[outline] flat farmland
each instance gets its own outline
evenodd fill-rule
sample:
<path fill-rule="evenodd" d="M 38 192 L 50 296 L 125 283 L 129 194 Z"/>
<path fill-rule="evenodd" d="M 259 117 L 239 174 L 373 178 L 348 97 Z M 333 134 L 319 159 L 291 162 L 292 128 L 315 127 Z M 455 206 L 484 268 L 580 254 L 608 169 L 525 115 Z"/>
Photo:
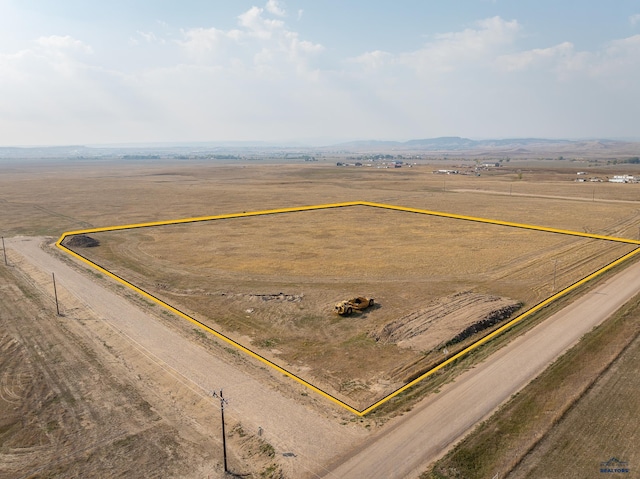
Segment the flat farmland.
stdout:
<path fill-rule="evenodd" d="M 525 310 L 634 249 L 632 245 L 477 222 L 361 206 L 346 207 L 96 233 L 90 235 L 101 243 L 99 247 L 71 249 L 215 329 L 361 411 Z M 334 302 L 359 295 L 376 298 L 376 307 L 346 318 L 333 313 Z"/>
<path fill-rule="evenodd" d="M 160 161 L 156 162 L 94 161 L 70 161 L 0 165 L 0 221 L 5 237 L 18 234 L 58 236 L 66 231 L 94 227 L 280 208 L 298 205 L 308 205 L 363 200 L 445 212 L 615 236 L 638 238 L 640 222 L 640 184 L 575 183 L 576 173 L 585 167 L 581 165 L 549 170 L 542 161 L 534 168 L 522 169 L 515 160 L 505 167 L 476 176 L 432 174 L 434 169 L 452 166 L 444 163 L 418 165 L 412 168 L 387 169 L 365 168 L 338 168 L 331 164 L 265 164 L 261 162 L 234 165 L 203 162 Z M 625 173 L 638 174 L 638 166 L 626 165 L 624 167 L 593 170 L 590 175 L 602 177 Z"/>
<path fill-rule="evenodd" d="M 136 471 L 141 476 L 166 475 L 221 477 L 218 414 L 205 386 L 191 392 L 168 367 L 173 356 L 187 357 L 187 350 L 204 348 L 211 358 L 238 366 L 237 384 L 253 379 L 289 407 L 294 403 L 317 419 L 307 422 L 292 414 L 278 414 L 242 403 L 248 397 L 263 406 L 268 395 L 252 385 L 250 394 L 238 393 L 234 375 L 224 388 L 230 399 L 228 431 L 242 422 L 245 437 L 238 433 L 228 444 L 233 470 L 265 478 L 275 462 L 286 477 L 312 477 L 347 449 L 344 444 L 363 447 L 363 437 L 386 434 L 389 417 L 401 412 L 409 422 L 428 391 L 429 383 L 365 418 L 357 418 L 274 371 L 217 341 L 209 341 L 192 325 L 90 274 L 76 263 L 80 277 L 70 283 L 55 269 L 64 317 L 55 317 L 50 267 L 34 273 L 16 251 L 21 236 L 49 236 L 49 243 L 68 230 L 349 201 L 368 201 L 634 239 L 640 234 L 640 184 L 576 183 L 576 172 L 588 169 L 589 177 L 639 173 L 634 165 L 593 168 L 584 164 L 516 160 L 477 176 L 432 174 L 438 168 L 458 168 L 453 160 L 396 169 L 336 168 L 335 159 L 323 158 L 316 164 L 258 161 L 245 162 L 84 160 L 0 163 L 0 228 L 8 247 L 9 283 L 25 288 L 23 293 L 9 285 L 2 286 L 8 337 L 2 337 L 6 377 L 13 378 L 10 394 L 28 393 L 21 410 L 9 396 L 7 421 L 19 425 L 2 434 L 7 447 L 25 447 L 19 463 L 13 451 L 2 449 L 0 468 L 13 478 L 35 471 L 45 476 L 78 469 L 90 475 Z M 446 355 L 435 339 L 454 334 L 446 328 L 430 329 L 438 334 L 420 334 L 426 316 L 462 320 L 450 312 L 484 311 L 524 302 L 519 312 L 552 293 L 555 269 L 556 290 L 625 252 L 625 245 L 585 239 L 372 209 L 357 208 L 305 214 L 257 217 L 236 222 L 205 223 L 100 234 L 101 247 L 81 249 L 83 255 L 95 255 L 128 279 L 241 342 L 360 408 Z M 142 309 L 154 325 L 170 328 L 175 336 L 147 357 L 92 309 L 93 300 L 74 298 L 85 282 L 97 296 L 111 292 L 131 301 L 130 308 L 108 320 L 135 322 L 145 335 L 154 335 L 134 319 Z M 347 319 L 330 312 L 334 301 L 356 293 L 374 296 L 380 307 Z M 72 400 L 41 388 L 31 365 L 48 365 L 61 377 L 48 388 L 71 392 Z M 251 453 L 237 439 L 276 447 L 276 455 Z M 443 374 L 452 375 L 492 350 L 492 345 Z M 616 447 L 610 451 L 633 466 L 634 456 Z M 598 414 L 607 415 L 616 404 L 605 399 Z M 302 440 L 281 441 L 278 437 L 295 438 L 300 430 L 313 431 Z M 26 411 L 29 429 L 19 427 L 20 410 Z M 592 454 L 597 463 L 609 459 L 608 451 Z M 51 441 L 52 447 L 45 450 L 32 439 Z M 98 374 L 93 358 L 108 369 Z M 16 344 L 35 345 L 22 351 Z M 294 450 L 298 457 L 279 455 Z M 32 304 L 32 294 L 44 301 Z"/>

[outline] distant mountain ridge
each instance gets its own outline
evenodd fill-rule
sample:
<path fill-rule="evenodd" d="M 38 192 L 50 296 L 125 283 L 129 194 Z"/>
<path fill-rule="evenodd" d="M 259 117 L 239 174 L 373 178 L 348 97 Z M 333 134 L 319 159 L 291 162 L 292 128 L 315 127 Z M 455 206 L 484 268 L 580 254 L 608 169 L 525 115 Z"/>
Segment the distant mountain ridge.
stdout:
<path fill-rule="evenodd" d="M 236 155 L 287 157 L 292 154 L 362 154 L 398 152 L 433 153 L 446 155 L 452 153 L 462 156 L 476 156 L 507 155 L 516 157 L 560 155 L 586 156 L 593 155 L 609 156 L 622 155 L 640 156 L 640 141 L 598 139 L 571 140 L 563 139 L 525 138 L 490 139 L 477 140 L 453 136 L 403 141 L 370 140 L 345 142 L 327 146 L 314 147 L 290 143 L 244 142 L 217 142 L 165 143 L 88 146 L 84 145 L 17 147 L 0 147 L 0 159 L 97 159 L 106 158 L 141 159 L 207 157 L 215 158 Z"/>
<path fill-rule="evenodd" d="M 415 139 L 402 142 L 398 141 L 355 141 L 343 143 L 319 149 L 326 152 L 336 152 L 344 154 L 372 154 L 386 152 L 426 154 L 433 156 L 451 156 L 480 157 L 507 156 L 516 158 L 541 157 L 545 158 L 566 156 L 573 157 L 601 157 L 612 158 L 632 156 L 640 156 L 640 141 L 601 139 L 580 139 L 576 140 L 537 138 L 516 138 L 475 140 L 462 137 L 453 136 L 422 139 Z"/>
<path fill-rule="evenodd" d="M 393 141 L 370 141 L 366 140 L 343 143 L 332 146 L 335 148 L 353 148 L 358 149 L 371 147 L 376 148 L 384 147 L 404 149 L 414 149 L 438 151 L 451 151 L 492 148 L 501 148 L 510 147 L 515 148 L 533 145 L 566 145 L 574 143 L 581 143 L 582 141 L 558 139 L 524 138 L 473 140 L 467 138 L 452 136 L 454 137 L 441 137 L 426 139 L 416 139 L 403 142 Z M 601 142 L 608 142 L 612 140 L 593 140 Z"/>

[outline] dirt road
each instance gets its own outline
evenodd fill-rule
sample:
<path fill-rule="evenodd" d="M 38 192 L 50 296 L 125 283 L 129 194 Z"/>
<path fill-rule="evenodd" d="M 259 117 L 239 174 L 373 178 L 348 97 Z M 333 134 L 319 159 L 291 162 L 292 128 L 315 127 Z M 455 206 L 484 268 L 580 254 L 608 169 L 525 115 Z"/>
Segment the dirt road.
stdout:
<path fill-rule="evenodd" d="M 165 368 L 171 369 L 173 373 L 196 390 L 206 392 L 223 388 L 225 397 L 230 400 L 226 409 L 229 420 L 241 421 L 245 431 L 255 434 L 260 427 L 261 437 L 273 445 L 276 455 L 288 453 L 284 462 L 284 469 L 288 477 L 304 477 L 313 475 L 327 463 L 367 435 L 365 430 L 340 424 L 333 418 L 323 416 L 315 410 L 287 397 L 230 364 L 215 356 L 199 345 L 178 334 L 130 302 L 67 265 L 41 248 L 42 238 L 19 237 L 6 240 L 7 247 L 19 253 L 30 263 L 49 275 L 53 272 L 59 289 L 68 291 L 91 309 L 95 315 L 117 330 L 123 338 L 131 342 Z M 117 349 L 117 343 L 108 346 Z"/>
<path fill-rule="evenodd" d="M 563 200 L 590 202 L 618 203 L 637 204 L 638 200 L 604 199 L 598 198 L 594 195 L 590 197 L 567 196 L 557 195 L 550 195 L 527 193 L 521 193 L 481 189 L 451 188 L 449 192 L 466 193 L 474 193 L 494 195 L 505 196 L 537 198 L 541 198 Z"/>
<path fill-rule="evenodd" d="M 332 467 L 326 478 L 415 478 L 433 461 L 443 454 L 450 445 L 458 441 L 479 422 L 486 418 L 501 404 L 532 380 L 560 355 L 578 341 L 583 335 L 602 322 L 640 291 L 640 264 L 635 264 L 600 285 L 578 301 L 557 313 L 489 358 L 442 389 L 441 393 L 429 397 L 410 413 L 387 428 Z"/>

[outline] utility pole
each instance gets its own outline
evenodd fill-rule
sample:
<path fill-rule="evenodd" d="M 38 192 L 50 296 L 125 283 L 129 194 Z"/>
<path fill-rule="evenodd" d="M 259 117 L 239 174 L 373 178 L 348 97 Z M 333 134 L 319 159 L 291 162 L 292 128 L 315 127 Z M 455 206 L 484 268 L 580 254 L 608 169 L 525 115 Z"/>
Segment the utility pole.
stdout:
<path fill-rule="evenodd" d="M 5 265 L 8 266 L 7 258 L 6 254 L 6 250 L 4 241 L 4 237 L 2 237 L 2 242 L 4 258 Z"/>
<path fill-rule="evenodd" d="M 221 413 L 222 429 L 223 451 L 223 460 L 225 476 L 228 472 L 227 461 L 225 426 L 224 411 L 224 406 L 227 401 L 223 397 L 223 393 L 221 388 L 219 394 L 214 391 L 211 393 L 213 397 L 220 399 Z"/>
<path fill-rule="evenodd" d="M 59 306 L 58 301 L 56 285 L 55 280 L 55 275 L 56 274 L 52 273 L 53 283 L 54 290 L 54 294 L 56 306 L 57 315 L 60 316 Z"/>

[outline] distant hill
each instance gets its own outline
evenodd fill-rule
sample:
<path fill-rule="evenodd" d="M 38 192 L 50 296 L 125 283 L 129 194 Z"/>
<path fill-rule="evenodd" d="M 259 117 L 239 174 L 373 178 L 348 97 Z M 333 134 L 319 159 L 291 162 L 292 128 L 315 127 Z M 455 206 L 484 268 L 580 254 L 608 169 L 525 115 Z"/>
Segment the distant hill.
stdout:
<path fill-rule="evenodd" d="M 343 143 L 337 145 L 333 145 L 332 148 L 342 149 L 391 148 L 414 150 L 445 151 L 451 151 L 468 150 L 482 148 L 520 148 L 532 145 L 565 145 L 575 143 L 570 140 L 543 139 L 533 138 L 498 139 L 476 140 L 460 137 L 439 137 L 428 139 L 416 139 L 403 142 L 389 141 L 359 141 Z"/>
<path fill-rule="evenodd" d="M 460 137 L 438 137 L 429 139 L 416 139 L 403 142 L 391 141 L 358 141 L 343 143 L 323 148 L 327 151 L 334 151 L 360 153 L 365 153 L 389 151 L 402 152 L 432 152 L 436 154 L 447 154 L 454 153 L 463 156 L 474 156 L 511 155 L 515 157 L 534 156 L 553 156 L 570 155 L 579 156 L 602 155 L 627 155 L 638 156 L 640 152 L 640 142 L 602 139 L 577 140 L 557 139 L 531 138 L 492 139 L 476 140 Z"/>
<path fill-rule="evenodd" d="M 88 146 L 83 145 L 30 147 L 0 147 L 0 159 L 112 159 L 133 160 L 180 159 L 207 159 L 224 161 L 245 158 L 294 158 L 299 156 L 321 154 L 423 153 L 446 156 L 450 155 L 472 157 L 509 156 L 514 158 L 571 156 L 578 157 L 604 157 L 611 158 L 629 156 L 640 156 L 640 142 L 603 139 L 574 140 L 534 138 L 489 139 L 479 140 L 452 136 L 403 141 L 386 141 L 376 140 L 354 141 L 321 147 L 314 147 L 288 143 L 284 144 L 261 142 L 216 142 L 168 143 Z"/>

